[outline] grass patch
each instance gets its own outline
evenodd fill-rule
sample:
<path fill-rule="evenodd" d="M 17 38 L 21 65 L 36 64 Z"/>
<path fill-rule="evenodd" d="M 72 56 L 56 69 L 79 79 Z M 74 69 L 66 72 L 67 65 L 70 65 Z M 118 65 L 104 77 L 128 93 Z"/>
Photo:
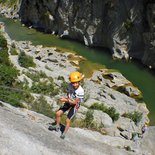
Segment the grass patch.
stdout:
<path fill-rule="evenodd" d="M 90 109 L 93 109 L 100 110 L 106 113 L 111 117 L 113 121 L 115 121 L 119 119 L 119 113 L 117 113 L 115 108 L 113 107 L 108 107 L 110 108 L 107 107 L 102 103 L 103 104 L 95 103 L 92 105 L 91 105 Z"/>
<path fill-rule="evenodd" d="M 32 80 L 32 81 L 39 82 L 41 78 L 47 78 L 47 75 L 42 71 L 38 72 L 36 72 L 30 73 L 32 72 L 27 72 L 24 74 Z M 50 81 L 53 81 L 52 77 L 51 79 L 50 77 Z"/>
<path fill-rule="evenodd" d="M 105 68 L 104 66 L 96 63 L 93 63 L 89 61 L 80 61 L 80 67 L 79 71 L 84 74 L 86 78 L 90 78 L 95 70 L 97 70 Z"/>
<path fill-rule="evenodd" d="M 35 67 L 36 65 L 33 61 L 33 57 L 26 55 L 25 52 L 21 52 L 19 55 L 18 61 L 21 67 L 27 68 L 30 67 Z"/>
<path fill-rule="evenodd" d="M 1 65 L 5 65 L 10 66 L 11 64 L 9 60 L 9 57 L 8 50 L 6 47 L 5 49 L 1 49 L 0 52 L 0 63 Z"/>
<path fill-rule="evenodd" d="M 58 94 L 58 89 L 56 88 L 55 87 L 54 83 L 49 83 L 46 81 L 42 82 L 33 82 L 31 89 L 32 92 L 35 93 L 47 95 L 53 96 L 57 94 Z"/>
<path fill-rule="evenodd" d="M 19 72 L 11 63 L 9 59 L 9 56 L 7 47 L 7 43 L 5 39 L 5 38 L 0 35 L 0 46 L 3 47 L 0 51 L 0 100 L 4 102 L 6 102 L 16 107 L 24 107 L 24 105 L 22 103 L 23 101 L 28 102 L 32 99 L 30 94 L 27 92 L 22 91 L 16 89 L 21 89 L 16 81 L 17 77 L 19 73 Z"/>
<path fill-rule="evenodd" d="M 94 120 L 93 114 L 93 110 L 89 109 L 86 114 L 84 119 L 83 120 L 79 119 L 76 119 L 76 117 L 74 118 L 72 123 L 70 124 L 74 127 L 87 128 L 94 131 L 97 131 L 103 134 L 102 129 L 103 126 L 98 126 L 96 122 Z"/>
<path fill-rule="evenodd" d="M 24 101 L 27 102 L 25 101 L 29 102 L 31 99 L 31 95 L 28 93 L 14 90 L 13 88 L 5 87 L 0 87 L 0 100 L 7 103 L 11 104 L 11 105 L 16 107 L 20 107 L 24 108 L 25 107 L 22 102 Z"/>
<path fill-rule="evenodd" d="M 134 121 L 135 123 L 136 124 L 137 124 L 141 121 L 143 113 L 138 111 L 134 111 L 134 112 L 125 113 L 121 116 L 126 117 Z"/>
<path fill-rule="evenodd" d="M 18 73 L 18 72 L 15 67 L 14 69 L 13 66 L 1 65 L 0 66 L 0 85 L 5 85 L 9 86 L 13 85 L 13 84 L 15 81 L 17 77 Z"/>
<path fill-rule="evenodd" d="M 8 53 L 8 49 L 6 47 L 5 49 L 1 49 L 0 52 L 0 85 L 3 85 L 12 86 L 16 79 L 18 74 L 18 70 L 14 67 L 13 66 L 10 62 Z"/>
<path fill-rule="evenodd" d="M 4 4 L 10 7 L 17 3 L 17 0 L 0 0 L 0 3 L 3 4 Z"/>
<path fill-rule="evenodd" d="M 51 106 L 49 105 L 43 96 L 40 96 L 35 102 L 31 104 L 31 108 L 30 109 L 37 112 L 42 114 L 51 118 L 54 118 L 55 114 L 52 110 Z"/>
<path fill-rule="evenodd" d="M 33 91 L 31 92 L 45 95 L 53 96 L 57 94 L 58 94 L 59 90 L 58 92 L 58 88 L 56 88 L 56 86 L 54 82 L 52 77 L 48 77 L 44 72 L 40 71 L 40 72 L 33 73 L 27 72 L 26 75 L 33 81 L 32 86 L 30 89 L 30 91 Z"/>
<path fill-rule="evenodd" d="M 0 33 L 0 47 L 3 48 L 7 48 L 7 41 L 4 36 Z"/>
<path fill-rule="evenodd" d="M 93 120 L 94 120 L 93 114 L 93 110 L 91 110 L 89 109 L 86 114 L 85 118 L 82 123 L 84 127 L 89 128 L 89 129 L 96 128 L 95 124 Z"/>
<path fill-rule="evenodd" d="M 18 55 L 16 48 L 11 47 L 10 54 L 13 55 Z"/>

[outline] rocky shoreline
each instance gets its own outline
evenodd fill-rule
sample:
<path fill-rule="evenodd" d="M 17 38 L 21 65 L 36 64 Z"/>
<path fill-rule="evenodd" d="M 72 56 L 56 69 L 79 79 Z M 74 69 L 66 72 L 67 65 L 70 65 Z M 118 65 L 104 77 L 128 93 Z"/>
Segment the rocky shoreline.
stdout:
<path fill-rule="evenodd" d="M 104 104 L 109 107 L 114 107 L 120 115 L 119 119 L 115 123 L 108 114 L 98 110 L 93 110 L 93 117 L 98 126 L 103 126 L 100 131 L 104 134 L 111 136 L 112 141 L 108 142 L 104 141 L 105 144 L 110 145 L 114 147 L 119 147 L 123 149 L 127 146 L 139 153 L 141 153 L 145 150 L 141 150 L 140 145 L 143 140 L 139 139 L 140 144 L 135 148 L 132 138 L 132 133 L 140 133 L 142 125 L 148 120 L 148 110 L 146 107 L 145 103 L 138 103 L 133 96 L 137 96 L 141 94 L 139 90 L 135 87 L 120 73 L 106 69 L 101 69 L 94 72 L 91 78 L 86 78 L 84 81 L 84 87 L 87 95 L 88 95 L 86 100 L 80 108 L 76 119 L 84 119 L 85 115 L 91 106 L 95 103 Z M 70 57 L 75 58 L 82 61 L 85 59 L 72 53 L 63 52 L 57 52 L 57 48 L 45 48 L 40 45 L 36 46 L 32 45 L 31 42 L 22 41 L 18 41 L 11 40 L 5 32 L 4 26 L 1 22 L 1 30 L 6 38 L 8 43 L 8 47 L 9 51 L 13 43 L 16 48 L 18 53 L 17 55 L 11 55 L 11 52 L 9 57 L 14 66 L 20 70 L 20 74 L 18 77 L 19 82 L 24 80 L 22 79 L 27 79 L 30 87 L 32 81 L 23 72 L 30 71 L 43 71 L 47 75 L 52 77 L 56 85 L 59 86 L 61 85 L 61 81 L 57 79 L 60 74 L 64 77 L 65 81 L 68 81 L 68 75 L 70 72 L 79 68 L 78 61 L 76 63 L 75 59 L 69 59 Z M 33 58 L 36 65 L 36 67 L 27 69 L 20 66 L 18 62 L 18 54 L 22 51 Z M 131 119 L 123 117 L 122 115 L 127 112 L 132 112 L 136 110 L 142 112 L 143 114 L 142 120 L 136 125 Z M 56 99 L 60 94 L 52 98 L 46 96 L 46 99 L 53 109 L 54 112 L 59 106 Z M 119 87 L 124 87 L 124 92 L 117 91 Z M 112 144 L 113 140 L 119 142 L 116 144 Z"/>

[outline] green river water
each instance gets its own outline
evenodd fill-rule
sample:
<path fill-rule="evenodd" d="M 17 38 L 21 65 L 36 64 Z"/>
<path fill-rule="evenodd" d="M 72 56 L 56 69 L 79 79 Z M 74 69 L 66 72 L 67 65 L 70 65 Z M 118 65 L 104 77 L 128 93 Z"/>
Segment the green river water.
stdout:
<path fill-rule="evenodd" d="M 94 63 L 98 63 L 107 67 L 111 69 L 115 69 L 121 72 L 128 80 L 132 82 L 134 86 L 136 86 L 140 89 L 143 94 L 144 100 L 149 110 L 150 111 L 149 116 L 151 123 L 151 125 L 155 125 L 155 72 L 143 66 L 137 62 L 131 61 L 126 62 L 120 61 L 116 61 L 112 60 L 111 55 L 104 49 L 99 49 L 89 48 L 78 42 L 69 40 L 63 40 L 53 35 L 49 34 L 45 34 L 41 32 L 35 31 L 37 30 L 26 28 L 28 27 L 23 27 L 20 22 L 16 21 L 16 22 L 10 19 L 7 19 L 3 17 L 0 17 L 0 21 L 4 22 L 6 26 L 6 31 L 12 39 L 17 40 L 28 40 L 32 41 L 33 44 L 38 45 L 36 44 L 41 44 L 45 46 L 54 46 L 62 48 L 69 50 L 74 51 L 78 54 L 83 56 L 90 62 Z"/>

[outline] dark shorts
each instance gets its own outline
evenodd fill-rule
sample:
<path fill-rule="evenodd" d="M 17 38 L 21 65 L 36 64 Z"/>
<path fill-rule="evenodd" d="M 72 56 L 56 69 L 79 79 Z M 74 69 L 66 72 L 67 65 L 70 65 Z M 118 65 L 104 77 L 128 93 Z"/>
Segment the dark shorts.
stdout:
<path fill-rule="evenodd" d="M 59 110 L 61 110 L 65 113 L 68 109 L 69 111 L 67 115 L 67 119 L 68 118 L 71 120 L 75 115 L 78 109 L 76 106 L 69 105 L 71 104 L 67 102 L 66 101 L 62 107 L 61 106 Z"/>

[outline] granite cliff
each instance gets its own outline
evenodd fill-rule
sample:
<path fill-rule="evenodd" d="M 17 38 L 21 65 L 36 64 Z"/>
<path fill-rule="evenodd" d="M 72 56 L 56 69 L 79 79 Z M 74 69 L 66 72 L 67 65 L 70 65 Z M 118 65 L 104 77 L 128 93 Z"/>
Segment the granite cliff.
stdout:
<path fill-rule="evenodd" d="M 154 11 L 155 5 L 153 1 L 145 0 L 133 0 L 129 1 L 127 0 L 123 1 L 115 0 L 99 0 L 95 1 L 91 0 L 76 1 L 72 0 L 55 0 L 51 1 L 45 0 L 40 1 L 32 0 L 22 0 L 19 12 L 19 16 L 22 22 L 46 32 L 56 34 L 62 37 L 79 40 L 88 46 L 97 46 L 109 48 L 114 58 L 125 59 L 132 57 L 141 60 L 145 64 L 151 67 L 155 68 L 155 61 L 154 28 L 155 25 L 154 20 L 155 16 Z"/>

